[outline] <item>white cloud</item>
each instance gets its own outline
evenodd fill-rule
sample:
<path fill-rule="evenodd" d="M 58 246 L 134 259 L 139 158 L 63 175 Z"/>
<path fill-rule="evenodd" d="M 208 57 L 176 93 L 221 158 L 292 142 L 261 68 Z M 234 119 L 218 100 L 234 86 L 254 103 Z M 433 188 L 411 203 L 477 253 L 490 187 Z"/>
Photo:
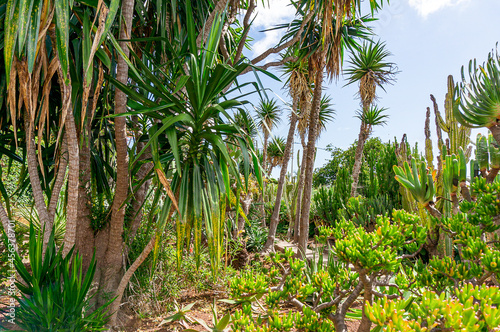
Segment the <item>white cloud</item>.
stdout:
<path fill-rule="evenodd" d="M 295 8 L 290 5 L 290 0 L 269 0 L 269 7 L 267 1 L 265 1 L 265 6 L 262 6 L 262 2 L 258 1 L 258 6 L 256 10 L 257 15 L 253 23 L 253 27 L 259 30 L 263 30 L 271 28 L 278 24 L 287 23 L 291 22 L 295 14 Z M 252 47 L 254 56 L 261 54 L 263 52 L 269 48 L 277 44 L 285 31 L 284 29 L 280 30 L 273 30 L 260 33 L 256 36 L 253 37 L 257 38 Z"/>
<path fill-rule="evenodd" d="M 447 7 L 457 6 L 468 2 L 471 0 L 409 0 L 410 6 L 416 9 L 421 16 L 426 17 L 430 14 Z"/>

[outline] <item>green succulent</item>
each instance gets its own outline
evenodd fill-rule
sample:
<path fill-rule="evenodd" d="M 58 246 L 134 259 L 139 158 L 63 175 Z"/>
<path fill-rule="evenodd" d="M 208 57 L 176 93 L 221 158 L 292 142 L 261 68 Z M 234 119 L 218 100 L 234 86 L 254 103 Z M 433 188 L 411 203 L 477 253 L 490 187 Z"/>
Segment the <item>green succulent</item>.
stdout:
<path fill-rule="evenodd" d="M 494 127 L 500 119 L 500 60 L 497 54 L 490 52 L 487 60 L 482 66 L 478 66 L 475 59 L 470 61 L 468 69 L 469 81 L 467 82 L 464 72 L 464 67 L 462 67 L 462 83 L 456 85 L 455 93 L 457 98 L 454 104 L 454 115 L 461 124 L 471 127 Z"/>
<path fill-rule="evenodd" d="M 394 166 L 393 169 L 396 175 L 395 178 L 402 186 L 409 190 L 415 199 L 424 206 L 428 205 L 434 198 L 435 193 L 435 189 L 432 175 L 427 173 L 425 161 L 420 161 L 418 165 L 416 159 L 412 157 L 411 166 L 411 170 L 408 162 L 404 162 L 404 167 Z"/>

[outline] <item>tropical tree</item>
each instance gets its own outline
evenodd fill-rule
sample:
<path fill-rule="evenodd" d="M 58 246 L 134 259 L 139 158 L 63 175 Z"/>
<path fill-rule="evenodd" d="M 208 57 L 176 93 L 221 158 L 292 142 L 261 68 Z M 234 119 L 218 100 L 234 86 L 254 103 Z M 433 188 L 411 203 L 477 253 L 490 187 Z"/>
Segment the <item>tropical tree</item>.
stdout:
<path fill-rule="evenodd" d="M 134 84 L 124 84 L 112 79 L 116 86 L 130 96 L 133 111 L 123 115 L 136 115 L 143 118 L 147 142 L 136 158 L 137 159 L 150 147 L 156 181 L 167 193 L 161 212 L 156 235 L 151 239 L 141 255 L 150 253 L 169 220 L 175 220 L 177 239 L 177 258 L 180 265 L 185 247 L 190 248 L 193 244 L 197 265 L 200 265 L 201 236 L 203 227 L 206 233 L 213 274 L 217 273 L 220 266 L 227 204 L 235 204 L 234 184 L 237 190 L 248 186 L 250 171 L 249 159 L 253 159 L 254 172 L 260 180 L 259 164 L 250 139 L 245 139 L 246 133 L 236 125 L 229 111 L 242 105 L 242 101 L 222 98 L 225 90 L 249 65 L 241 61 L 231 65 L 218 57 L 217 51 L 224 22 L 220 18 L 215 21 L 203 49 L 196 47 L 193 22 L 188 18 L 188 39 L 189 49 L 187 54 L 178 54 L 173 59 L 184 72 L 182 83 L 177 85 L 178 77 L 173 78 L 163 71 L 164 64 L 147 57 L 137 62 L 142 76 L 133 78 Z M 242 181 L 235 159 L 242 154 L 244 162 L 243 169 L 244 176 Z M 123 278 L 115 294 L 119 297 L 115 304 L 120 304 L 120 297 L 128 281 Z M 167 181 L 167 174 L 171 174 L 171 180 Z M 165 82 L 159 79 L 164 76 Z M 130 269 L 138 268 L 132 265 Z"/>
<path fill-rule="evenodd" d="M 277 125 L 281 121 L 280 117 L 281 113 L 281 109 L 279 108 L 275 99 L 270 99 L 266 100 L 261 100 L 259 104 L 256 109 L 257 121 L 257 125 L 261 130 L 263 134 L 262 163 L 262 168 L 267 179 L 268 175 L 267 154 L 268 146 L 268 141 L 272 131 Z M 262 192 L 259 198 L 260 212 L 262 219 L 261 223 L 264 227 L 265 223 L 264 195 L 265 189 L 265 181 L 262 190 Z"/>
<path fill-rule="evenodd" d="M 357 82 L 359 83 L 359 96 L 361 100 L 361 113 L 357 116 L 361 121 L 360 131 L 358 137 L 358 145 L 356 153 L 352 176 L 351 196 L 355 196 L 357 192 L 358 183 L 361 166 L 364 145 L 372 130 L 373 126 L 385 123 L 384 116 L 380 116 L 384 109 L 371 108 L 377 97 L 375 88 L 380 87 L 385 91 L 384 84 L 393 83 L 397 70 L 394 64 L 386 60 L 391 54 L 385 48 L 385 44 L 380 42 L 374 43 L 364 43 L 358 52 L 353 53 L 349 61 L 350 67 L 344 71 L 348 76 L 348 80 L 347 85 Z M 365 122 L 369 120 L 373 122 Z"/>
<path fill-rule="evenodd" d="M 275 99 L 269 99 L 267 100 L 261 100 L 259 104 L 256 109 L 257 121 L 258 126 L 261 130 L 263 134 L 262 163 L 264 171 L 268 171 L 267 159 L 267 155 L 269 138 L 271 134 L 273 129 L 280 123 L 281 119 L 280 117 L 282 112 Z"/>
<path fill-rule="evenodd" d="M 305 251 L 308 237 L 309 217 L 312 189 L 312 180 L 314 164 L 315 144 L 317 136 L 320 104 L 322 92 L 322 87 L 325 70 L 329 78 L 338 77 L 342 64 L 343 55 L 346 48 L 357 47 L 354 38 L 368 38 L 365 27 L 360 19 L 355 17 L 361 12 L 361 2 L 356 0 L 319 1 L 303 0 L 298 3 L 299 10 L 303 12 L 315 12 L 314 19 L 309 22 L 308 26 L 315 37 L 311 39 L 303 39 L 303 43 L 308 43 L 307 51 L 308 55 L 309 68 L 313 78 L 314 90 L 311 105 L 311 110 L 307 143 L 307 151 L 304 155 L 305 162 L 304 187 L 302 198 L 299 238 L 299 250 Z M 370 1 L 372 13 L 380 8 L 383 3 L 382 1 Z"/>
<path fill-rule="evenodd" d="M 284 157 L 284 152 L 286 145 L 285 139 L 284 138 L 276 135 L 268 146 L 268 156 L 270 165 L 269 174 L 270 176 L 272 173 L 273 168 L 277 166 L 282 165 Z"/>

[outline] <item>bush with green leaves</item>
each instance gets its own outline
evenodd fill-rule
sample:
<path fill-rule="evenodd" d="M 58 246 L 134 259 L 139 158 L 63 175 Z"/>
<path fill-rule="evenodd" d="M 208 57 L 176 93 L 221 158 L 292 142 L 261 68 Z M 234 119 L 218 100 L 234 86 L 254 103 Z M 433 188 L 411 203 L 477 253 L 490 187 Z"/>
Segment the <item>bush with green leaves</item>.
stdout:
<path fill-rule="evenodd" d="M 96 267 L 96 262 L 94 257 L 87 271 L 83 274 L 82 260 L 80 256 L 71 249 L 65 257 L 61 248 L 57 248 L 54 238 L 54 232 L 52 232 L 47 245 L 45 253 L 43 253 L 43 237 L 41 232 L 36 233 L 31 225 L 29 241 L 29 269 L 25 267 L 21 257 L 16 253 L 14 259 L 15 268 L 21 279 L 16 281 L 16 285 L 21 294 L 16 299 L 20 305 L 16 312 L 15 323 L 25 331 L 72 331 L 76 332 L 83 331 L 100 331 L 104 330 L 109 317 L 108 306 L 112 301 L 92 311 L 89 294 Z"/>
<path fill-rule="evenodd" d="M 329 227 L 320 228 L 319 242 L 325 243 L 328 237 L 334 236 L 336 240 L 329 253 L 327 261 L 319 254 L 319 263 L 314 259 L 309 261 L 295 258 L 293 252 L 277 253 L 272 256 L 273 265 L 269 272 L 261 275 L 251 274 L 243 274 L 230 284 L 232 299 L 242 307 L 233 315 L 233 323 L 236 331 L 289 331 L 295 326 L 307 331 L 347 331 L 346 318 L 354 306 L 356 301 L 363 294 L 365 302 L 372 303 L 374 297 L 398 296 L 391 280 L 401 271 L 403 262 L 415 257 L 421 249 L 426 237 L 426 228 L 420 227 L 418 217 L 396 209 L 391 218 L 380 216 L 376 219 L 376 226 L 374 232 L 369 232 L 363 227 L 343 219 L 333 228 Z M 361 312 L 361 331 L 369 331 L 372 322 Z M 279 309 L 284 304 L 293 305 L 298 311 L 284 314 Z M 317 252 L 323 252 L 324 247 Z"/>

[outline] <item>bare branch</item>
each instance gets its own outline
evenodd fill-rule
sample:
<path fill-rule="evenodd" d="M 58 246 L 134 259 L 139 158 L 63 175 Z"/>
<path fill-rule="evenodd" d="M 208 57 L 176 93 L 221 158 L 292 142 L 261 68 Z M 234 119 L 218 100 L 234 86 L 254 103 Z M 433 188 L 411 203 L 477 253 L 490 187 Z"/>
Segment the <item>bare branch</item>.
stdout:
<path fill-rule="evenodd" d="M 249 5 L 243 21 L 243 35 L 242 35 L 238 45 L 234 60 L 235 63 L 240 60 L 248 34 L 249 31 L 250 19 L 251 16 L 256 7 L 255 1 L 254 0 L 250 0 L 250 4 Z"/>
<path fill-rule="evenodd" d="M 314 14 L 313 10 L 307 14 L 307 15 L 304 19 L 296 35 L 292 39 L 287 42 L 283 44 L 269 49 L 264 52 L 258 56 L 254 58 L 251 62 L 252 64 L 256 64 L 267 58 L 269 55 L 278 53 L 287 48 L 291 46 L 297 42 L 301 39 L 301 35 L 306 25 L 312 18 Z"/>

